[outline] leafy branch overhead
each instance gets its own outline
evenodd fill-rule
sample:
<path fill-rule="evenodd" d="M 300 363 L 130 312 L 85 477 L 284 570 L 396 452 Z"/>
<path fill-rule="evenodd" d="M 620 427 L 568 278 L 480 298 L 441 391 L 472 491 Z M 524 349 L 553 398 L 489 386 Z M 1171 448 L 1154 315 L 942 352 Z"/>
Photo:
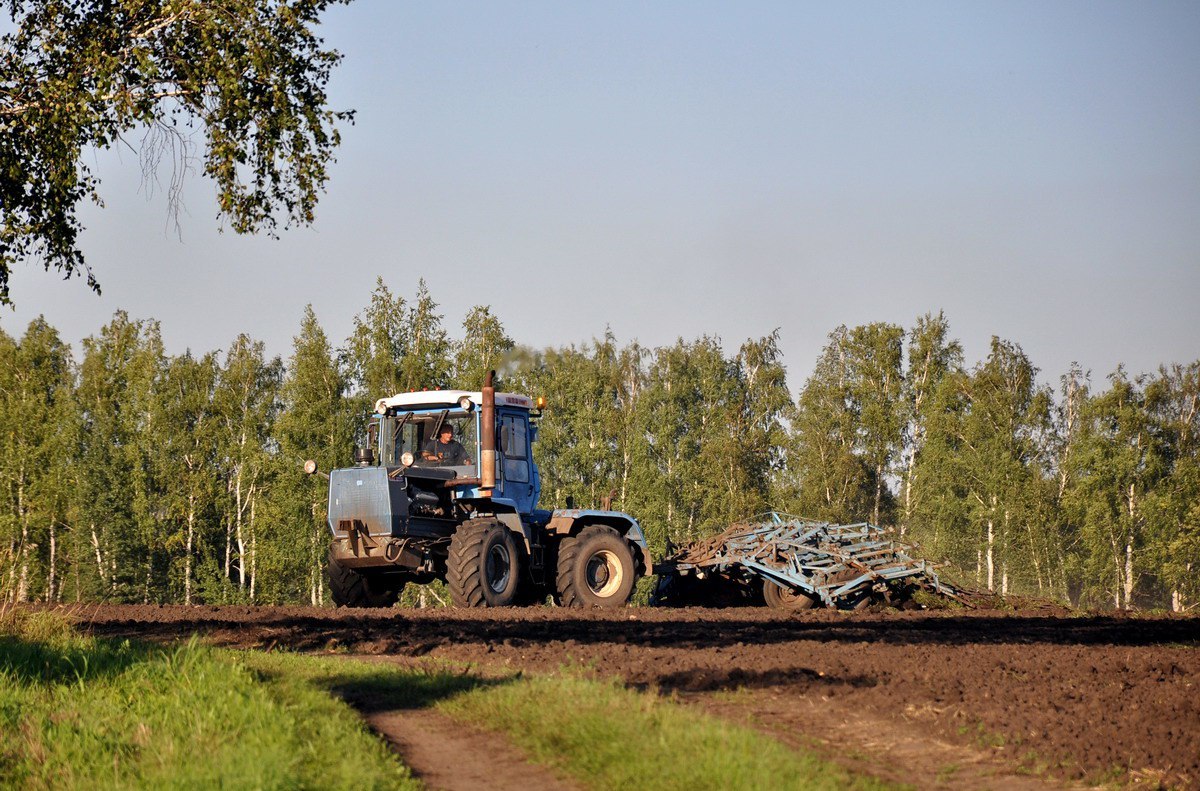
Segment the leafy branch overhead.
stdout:
<path fill-rule="evenodd" d="M 310 223 L 339 139 L 337 123 L 353 121 L 353 112 L 329 110 L 326 89 L 332 69 L 342 57 L 314 33 L 321 13 L 337 0 L 0 0 L 9 29 L 0 38 L 0 303 L 10 302 L 9 274 L 14 262 L 33 259 L 68 276 L 85 272 L 90 288 L 100 288 L 79 247 L 79 204 L 87 198 L 100 205 L 99 180 L 82 159 L 88 148 L 108 149 L 137 133 L 143 171 L 151 175 L 167 155 L 172 161 L 170 199 L 174 205 L 198 135 L 203 135 L 203 172 L 216 183 L 220 216 L 238 233 L 275 232 L 281 219 L 285 227 Z"/>

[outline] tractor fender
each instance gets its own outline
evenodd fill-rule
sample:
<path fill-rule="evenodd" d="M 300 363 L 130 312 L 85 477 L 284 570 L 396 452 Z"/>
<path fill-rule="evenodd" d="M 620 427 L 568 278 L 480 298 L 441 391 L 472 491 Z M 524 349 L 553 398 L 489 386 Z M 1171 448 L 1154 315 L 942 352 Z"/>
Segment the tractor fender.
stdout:
<path fill-rule="evenodd" d="M 516 503 L 509 498 L 492 498 L 489 502 L 492 507 L 490 515 L 504 525 L 524 547 L 527 557 L 532 555 L 532 550 L 534 539 L 530 526 L 522 520 L 517 510 Z"/>
<path fill-rule="evenodd" d="M 632 516 L 621 512 L 591 509 L 555 509 L 546 525 L 547 534 L 563 537 L 575 534 L 585 526 L 595 524 L 603 524 L 613 528 L 637 548 L 637 558 L 642 566 L 642 574 L 652 574 L 653 564 L 650 552 L 640 525 Z"/>

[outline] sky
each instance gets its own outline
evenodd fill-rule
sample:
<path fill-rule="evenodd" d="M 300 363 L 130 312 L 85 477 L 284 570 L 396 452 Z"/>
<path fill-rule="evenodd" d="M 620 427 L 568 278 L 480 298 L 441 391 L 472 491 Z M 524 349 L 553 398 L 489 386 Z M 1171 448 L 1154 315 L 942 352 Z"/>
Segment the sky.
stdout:
<path fill-rule="evenodd" d="M 489 303 L 516 342 L 536 347 L 586 342 L 610 328 L 619 340 L 657 346 L 711 334 L 729 349 L 778 329 L 790 385 L 798 391 L 834 327 L 884 321 L 911 327 L 918 315 L 943 310 L 970 363 L 984 358 L 993 334 L 1020 343 L 1051 385 L 1076 360 L 1100 380 L 1120 362 L 1135 372 L 1200 358 L 1200 8 L 1196 2 L 560 2 L 416 3 L 359 0 L 326 14 L 322 35 L 345 56 L 330 86 L 333 107 L 355 110 L 312 227 L 287 231 L 280 240 L 221 232 L 213 185 L 194 173 L 187 179 L 177 228 L 162 188 L 170 173 L 146 181 L 131 149 L 89 152 L 106 206 L 83 208 L 82 248 L 104 290 L 101 297 L 30 262 L 12 272 L 13 309 L 0 308 L 0 327 L 15 335 L 41 313 L 75 346 L 123 308 L 136 318 L 158 318 L 169 352 L 223 348 L 244 331 L 285 357 L 309 302 L 336 346 L 345 339 L 380 275 L 395 293 L 412 295 L 423 277 L 454 335 L 470 306 Z"/>

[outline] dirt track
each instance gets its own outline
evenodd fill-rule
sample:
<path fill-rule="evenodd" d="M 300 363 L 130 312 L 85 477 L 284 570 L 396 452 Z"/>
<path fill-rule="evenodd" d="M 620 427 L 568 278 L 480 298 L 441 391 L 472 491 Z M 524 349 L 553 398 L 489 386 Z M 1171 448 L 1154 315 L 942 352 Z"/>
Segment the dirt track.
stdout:
<path fill-rule="evenodd" d="M 794 743 L 817 747 L 853 766 L 892 779 L 946 787 L 1012 786 L 1025 770 L 1049 771 L 1048 777 L 1093 782 L 1113 779 L 1200 789 L 1200 618 L 1073 616 L 1060 611 L 859 613 L 814 612 L 783 615 L 762 609 L 688 610 L 631 609 L 608 614 L 541 608 L 493 611 L 331 610 L 304 608 L 97 606 L 75 611 L 76 617 L 100 635 L 172 639 L 199 633 L 221 645 L 320 651 L 334 648 L 409 661 L 416 656 L 466 662 L 485 669 L 555 669 L 566 663 L 582 663 L 636 686 L 671 693 L 720 715 L 743 719 Z"/>

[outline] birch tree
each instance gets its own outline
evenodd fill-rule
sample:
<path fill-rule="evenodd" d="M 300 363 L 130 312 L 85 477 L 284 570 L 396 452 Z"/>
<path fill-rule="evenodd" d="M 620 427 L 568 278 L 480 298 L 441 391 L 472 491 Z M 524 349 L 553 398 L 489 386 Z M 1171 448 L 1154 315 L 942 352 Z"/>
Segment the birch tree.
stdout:
<path fill-rule="evenodd" d="M 462 324 L 463 338 L 454 345 L 453 381 L 458 389 L 473 390 L 481 388 L 487 372 L 491 370 L 502 371 L 505 361 L 515 345 L 497 316 L 486 306 L 475 306 L 469 311 Z"/>
<path fill-rule="evenodd" d="M 917 509 L 923 487 L 918 485 L 919 475 L 917 461 L 926 446 L 930 423 L 935 420 L 945 405 L 937 403 L 937 390 L 946 377 L 963 369 L 963 351 L 960 343 L 950 337 L 949 323 L 941 311 L 936 316 L 928 313 L 918 319 L 909 336 L 907 355 L 908 363 L 903 392 L 907 417 L 903 438 L 899 531 L 902 538 L 909 529 Z"/>
<path fill-rule="evenodd" d="M 1032 521 L 1036 519 L 1042 445 L 1038 442 L 1049 423 L 1050 394 L 1036 385 L 1036 370 L 1019 345 L 993 337 L 988 358 L 968 377 L 960 380 L 967 407 L 958 429 L 961 446 L 960 462 L 973 523 L 978 531 L 976 576 L 988 589 L 1008 593 L 1011 573 L 1024 565 L 1017 560 L 1022 557 L 1031 563 L 1035 575 L 1044 574 L 1043 562 L 1026 540 Z"/>
<path fill-rule="evenodd" d="M 1164 449 L 1171 470 L 1153 491 L 1153 520 L 1156 530 L 1155 551 L 1148 563 L 1151 569 L 1159 569 L 1168 593 L 1170 609 L 1177 612 L 1188 610 L 1200 600 L 1200 359 L 1187 365 L 1177 364 L 1161 367 L 1147 398 L 1163 431 Z"/>
<path fill-rule="evenodd" d="M 417 294 L 410 304 L 405 323 L 407 337 L 406 350 L 400 362 L 400 390 L 439 389 L 447 386 L 452 367 L 452 346 L 443 325 L 443 318 L 423 279 L 418 284 Z"/>
<path fill-rule="evenodd" d="M 1075 472 L 1068 505 L 1076 512 L 1086 551 L 1089 586 L 1086 593 L 1109 598 L 1116 608 L 1132 609 L 1140 575 L 1140 554 L 1146 544 L 1149 513 L 1147 498 L 1167 472 L 1161 434 L 1148 408 L 1145 377 L 1130 377 L 1121 366 L 1109 378 L 1110 388 L 1089 398 L 1083 410 L 1078 453 L 1072 461 Z"/>
<path fill-rule="evenodd" d="M 799 397 L 788 455 L 788 469 L 798 489 L 791 509 L 806 516 L 844 522 L 858 521 L 872 509 L 874 490 L 869 470 L 855 451 L 858 438 L 859 406 L 852 394 L 850 332 L 844 326 L 833 331 Z"/>
<path fill-rule="evenodd" d="M 156 385 L 165 362 L 158 323 L 132 320 L 121 310 L 99 333 L 84 340 L 77 399 L 81 417 L 78 485 L 76 489 L 76 538 L 87 542 L 95 565 L 96 592 L 119 599 L 149 601 L 160 542 L 155 473 L 148 445 L 143 438 L 155 432 L 153 405 Z"/>
<path fill-rule="evenodd" d="M 56 600 L 60 584 L 61 545 L 60 535 L 67 509 L 67 486 L 64 478 L 65 424 L 71 417 L 73 380 L 70 350 L 57 333 L 41 316 L 31 322 L 18 345 L 5 335 L 0 338 L 0 359 L 4 360 L 6 371 L 0 380 L 0 424 L 3 428 L 0 480 L 4 482 L 5 512 L 2 523 L 6 534 L 4 596 L 8 601 Z"/>
<path fill-rule="evenodd" d="M 258 554 L 260 535 L 258 515 L 270 481 L 272 435 L 278 413 L 283 367 L 280 358 L 266 359 L 264 344 L 243 334 L 238 336 L 227 351 L 215 390 L 213 407 L 217 422 L 218 465 L 224 485 L 222 553 L 219 559 L 222 581 L 236 578 L 238 590 L 250 601 L 256 601 L 258 574 Z"/>
<path fill-rule="evenodd" d="M 848 338 L 850 383 L 849 394 L 854 403 L 858 422 L 856 446 L 858 454 L 869 472 L 871 495 L 870 521 L 878 525 L 891 520 L 891 493 L 887 486 L 887 480 L 900 453 L 906 413 L 902 397 L 903 386 L 903 329 L 897 325 L 875 323 L 854 328 Z"/>
<path fill-rule="evenodd" d="M 99 180 L 87 163 L 86 151 L 124 145 L 138 150 L 142 171 L 153 181 L 160 165 L 169 170 L 168 204 L 176 211 L 183 179 L 198 167 L 216 186 L 218 214 L 237 232 L 275 231 L 281 220 L 285 226 L 310 223 L 339 140 L 338 125 L 352 119 L 352 113 L 329 109 L 325 86 L 341 55 L 325 48 L 315 29 L 330 0 L 201 0 L 48 2 L 44 0 L 10 0 L 3 5 L 13 25 L 0 38 L 0 173 L 0 304 L 9 301 L 9 270 L 14 263 L 36 260 L 69 276 L 86 271 L 89 287 L 100 289 L 76 241 L 83 227 L 77 210 L 85 200 L 100 204 Z"/>
<path fill-rule="evenodd" d="M 393 294 L 380 276 L 368 304 L 360 314 L 355 317 L 353 332 L 340 354 L 340 359 L 351 382 L 360 395 L 364 409 L 376 399 L 401 392 L 403 384 L 402 361 L 408 353 L 407 305 L 403 297 Z"/>
<path fill-rule="evenodd" d="M 186 353 L 169 360 L 155 400 L 153 457 L 156 461 L 156 478 L 162 486 L 154 498 L 159 502 L 154 515 L 164 528 L 167 578 L 164 586 L 176 597 L 181 588 L 183 604 L 193 604 L 195 574 L 198 553 L 208 537 L 215 517 L 219 475 L 216 441 L 217 418 L 212 405 L 217 377 L 216 353 L 208 353 L 198 358 Z"/>
<path fill-rule="evenodd" d="M 322 470 L 349 465 L 355 418 L 353 403 L 346 398 L 347 380 L 311 306 L 306 307 L 281 390 L 283 409 L 277 422 L 276 439 L 279 444 L 271 520 L 273 534 L 272 573 L 290 581 L 288 589 L 271 592 L 272 597 L 302 596 L 315 606 L 325 602 L 325 564 L 329 538 L 327 523 L 327 484 L 317 476 L 302 476 L 299 465 L 307 458 L 316 460 Z"/>

